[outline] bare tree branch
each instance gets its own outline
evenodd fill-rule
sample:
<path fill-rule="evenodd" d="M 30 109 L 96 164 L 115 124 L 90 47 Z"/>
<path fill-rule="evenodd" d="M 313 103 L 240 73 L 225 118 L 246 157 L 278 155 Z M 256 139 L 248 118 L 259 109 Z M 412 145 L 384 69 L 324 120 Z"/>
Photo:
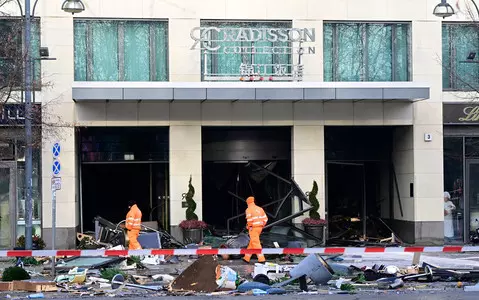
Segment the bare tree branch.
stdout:
<path fill-rule="evenodd" d="M 74 128 L 74 124 L 65 122 L 56 112 L 55 106 L 61 105 L 61 99 L 42 99 L 42 103 L 34 103 L 32 115 L 25 115 L 24 95 L 25 85 L 25 64 L 30 63 L 26 59 L 26 51 L 30 51 L 29 55 L 31 59 L 33 83 L 29 90 L 35 94 L 47 92 L 53 85 L 41 71 L 41 63 L 39 51 L 40 41 L 40 24 L 39 19 L 32 19 L 32 47 L 28 50 L 23 49 L 24 27 L 25 22 L 23 18 L 6 16 L 8 17 L 0 17 L 0 59 L 0 127 L 7 127 L 14 130 L 0 130 L 0 144 L 24 143 L 25 138 L 24 125 L 25 118 L 31 120 L 33 125 L 32 131 L 33 135 L 32 147 L 39 149 L 42 148 L 42 141 L 59 140 L 65 137 L 66 130 Z M 6 5 L 17 0 L 0 0 L 0 16 L 5 16 Z"/>

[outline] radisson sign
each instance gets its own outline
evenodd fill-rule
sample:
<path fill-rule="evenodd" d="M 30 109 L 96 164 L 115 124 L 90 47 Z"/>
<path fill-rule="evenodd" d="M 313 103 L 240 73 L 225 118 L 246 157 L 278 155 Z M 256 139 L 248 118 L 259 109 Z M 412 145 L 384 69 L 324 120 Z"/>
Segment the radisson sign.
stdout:
<path fill-rule="evenodd" d="M 200 49 L 203 56 L 203 62 L 206 67 L 213 62 L 218 55 L 228 54 L 243 55 L 237 72 L 226 71 L 222 73 L 212 68 L 205 67 L 202 75 L 204 79 L 214 81 L 243 80 L 243 76 L 251 80 L 262 80 L 266 77 L 271 80 L 301 81 L 303 76 L 303 66 L 301 58 L 303 54 L 315 54 L 315 45 L 305 46 L 305 43 L 315 42 L 315 28 L 299 28 L 271 27 L 259 28 L 237 27 L 231 25 L 227 27 L 208 26 L 191 28 L 190 36 L 194 42 L 190 50 Z M 274 62 L 273 55 L 284 55 L 289 58 L 289 62 L 283 61 L 279 63 Z M 293 63 L 293 57 L 297 59 L 297 63 Z M 262 60 L 260 57 L 267 58 Z"/>
<path fill-rule="evenodd" d="M 270 42 L 291 42 L 315 42 L 315 28 L 237 28 L 231 27 L 227 28 L 213 27 L 196 27 L 191 30 L 190 35 L 194 42 L 194 43 L 191 49 L 196 49 L 197 45 L 201 42 L 201 49 L 209 51 L 218 51 L 222 48 L 226 49 L 226 47 L 213 42 Z M 286 48 L 279 46 L 277 47 L 270 47 L 271 49 L 278 48 Z"/>

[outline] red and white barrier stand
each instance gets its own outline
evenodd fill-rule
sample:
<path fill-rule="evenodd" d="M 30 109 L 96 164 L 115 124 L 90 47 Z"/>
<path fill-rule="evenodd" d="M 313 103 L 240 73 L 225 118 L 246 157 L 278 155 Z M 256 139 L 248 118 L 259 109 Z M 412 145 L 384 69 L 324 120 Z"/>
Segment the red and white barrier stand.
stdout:
<path fill-rule="evenodd" d="M 340 254 L 352 254 L 356 255 L 361 254 L 398 253 L 451 253 L 474 252 L 479 252 L 479 246 L 454 246 L 432 247 L 414 247 L 337 247 L 315 248 L 266 248 L 257 250 L 253 249 L 248 250 L 246 249 L 159 249 L 137 250 L 36 250 L 32 251 L 26 250 L 8 250 L 0 251 L 0 257 L 22 257 L 71 256 L 91 257 L 114 256 L 130 256 L 153 255 L 175 255 L 180 256 L 203 255 L 219 255 L 272 254 L 287 254 L 292 255 L 315 254 L 331 255 Z"/>

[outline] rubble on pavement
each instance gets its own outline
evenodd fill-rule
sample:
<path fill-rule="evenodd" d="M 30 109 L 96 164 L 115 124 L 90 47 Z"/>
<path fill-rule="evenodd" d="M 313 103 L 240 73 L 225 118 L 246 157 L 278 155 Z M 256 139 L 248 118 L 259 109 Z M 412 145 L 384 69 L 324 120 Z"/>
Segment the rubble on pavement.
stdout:
<path fill-rule="evenodd" d="M 57 257 L 55 267 L 57 274 L 53 279 L 48 272 L 51 268 L 50 258 L 19 258 L 10 264 L 23 267 L 28 262 L 34 265 L 39 264 L 45 273 L 29 271 L 31 279 L 22 281 L 0 282 L 0 293 L 27 293 L 26 298 L 43 298 L 55 293 L 67 294 L 74 296 L 108 296 L 151 295 L 155 296 L 172 295 L 180 296 L 193 295 L 207 295 L 212 296 L 227 295 L 338 294 L 364 292 L 410 291 L 426 291 L 441 288 L 462 289 L 468 292 L 479 292 L 479 285 L 474 284 L 479 280 L 479 268 L 444 268 L 424 262 L 401 268 L 394 265 L 384 265 L 378 264 L 370 266 L 359 265 L 362 261 L 360 256 L 354 258 L 349 266 L 341 255 L 325 256 L 312 254 L 303 256 L 269 255 L 266 263 L 243 264 L 240 255 L 187 257 L 150 255 L 138 257 Z M 207 235 L 204 243 L 185 245 L 177 241 L 166 232 L 146 228 L 140 235 L 139 241 L 144 249 L 173 248 L 246 248 L 250 238 L 244 234 L 222 237 L 211 234 Z M 116 225 L 99 217 L 96 219 L 97 229 L 95 233 L 78 234 L 79 244 L 89 249 L 101 249 L 124 250 L 124 232 Z M 281 238 L 282 227 L 272 228 L 268 242 L 275 247 L 293 247 L 303 246 L 303 240 L 290 236 Z M 380 232 L 385 235 L 390 233 L 387 228 Z M 349 238 L 338 242 L 345 243 Z"/>

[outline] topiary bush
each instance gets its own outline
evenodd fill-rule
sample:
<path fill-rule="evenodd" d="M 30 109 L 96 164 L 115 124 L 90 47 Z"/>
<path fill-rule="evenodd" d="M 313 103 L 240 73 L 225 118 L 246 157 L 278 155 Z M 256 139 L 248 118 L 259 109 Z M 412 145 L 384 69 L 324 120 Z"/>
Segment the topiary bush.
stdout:
<path fill-rule="evenodd" d="M 188 187 L 188 192 L 183 194 L 182 197 L 184 201 L 185 199 L 187 203 L 186 216 L 186 220 L 190 221 L 193 220 L 198 220 L 198 216 L 195 213 L 196 207 L 197 207 L 196 203 L 193 198 L 195 193 L 195 190 L 192 184 L 192 177 L 190 174 L 190 177 Z"/>
<path fill-rule="evenodd" d="M 17 281 L 26 280 L 30 279 L 30 275 L 23 268 L 19 267 L 9 267 L 4 270 L 2 277 L 2 281 L 6 282 L 13 281 Z"/>
<path fill-rule="evenodd" d="M 313 181 L 313 185 L 312 189 L 308 194 L 308 198 L 310 202 L 313 209 L 311 210 L 310 210 L 309 214 L 310 218 L 315 219 L 320 219 L 320 215 L 318 212 L 320 206 L 317 198 L 318 190 L 318 186 L 316 181 Z"/>
<path fill-rule="evenodd" d="M 309 218 L 304 219 L 302 222 L 304 225 L 311 226 L 321 226 L 326 224 L 326 220 L 323 219 L 322 220 L 318 211 L 320 206 L 319 202 L 317 198 L 318 190 L 318 186 L 316 181 L 313 181 L 313 185 L 312 190 L 308 193 L 307 194 L 309 200 L 311 204 L 312 209 L 309 212 Z"/>

